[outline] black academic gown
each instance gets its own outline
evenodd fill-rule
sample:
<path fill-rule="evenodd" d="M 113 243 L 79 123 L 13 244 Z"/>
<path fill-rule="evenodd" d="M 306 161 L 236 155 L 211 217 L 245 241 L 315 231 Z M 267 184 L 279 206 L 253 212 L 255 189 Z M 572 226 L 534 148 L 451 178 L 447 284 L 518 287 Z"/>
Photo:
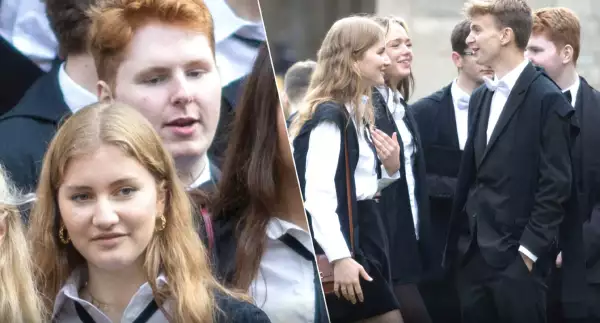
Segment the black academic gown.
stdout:
<path fill-rule="evenodd" d="M 560 224 L 565 216 L 565 205 L 570 199 L 572 173 L 571 168 L 572 126 L 571 117 L 574 111 L 549 78 L 528 63 L 515 85 L 487 145 L 485 134 L 493 92 L 482 86 L 471 96 L 470 109 L 476 110 L 461 165 L 450 225 L 450 231 L 444 259 L 446 264 L 451 264 L 457 251 L 464 255 L 467 250 L 459 250 L 457 243 L 460 233 L 457 229 L 462 222 L 469 221 L 471 230 L 476 227 L 476 236 L 471 236 L 480 246 L 482 256 L 492 268 L 505 268 L 518 254 L 518 246 L 522 244 L 543 260 L 557 237 Z"/>
<path fill-rule="evenodd" d="M 390 136 L 395 132 L 400 146 L 401 163 L 400 178 L 382 190 L 379 204 L 380 210 L 387 232 L 390 254 L 390 266 L 393 284 L 399 284 L 418 283 L 422 276 L 441 261 L 441 256 L 436 257 L 431 247 L 431 229 L 429 211 L 429 202 L 427 192 L 425 165 L 420 136 L 411 110 L 405 107 L 405 118 L 407 127 L 414 139 L 415 147 L 415 153 L 413 167 L 413 173 L 415 181 L 415 196 L 418 208 L 419 227 L 418 225 L 419 241 L 416 237 L 405 171 L 403 142 L 393 117 L 387 106 L 385 99 L 377 89 L 373 89 L 373 105 L 375 109 L 376 127 Z"/>
<path fill-rule="evenodd" d="M 486 146 L 486 134 L 493 92 L 482 86 L 472 94 L 469 108 L 473 116 L 469 137 L 462 159 L 444 258 L 444 266 L 459 265 L 474 254 L 479 255 L 488 267 L 500 271 L 514 264 L 519 267 L 520 257 L 518 250 L 519 245 L 526 246 L 538 259 L 535 264 L 535 277 L 542 279 L 547 276 L 555 261 L 555 255 L 552 251 L 558 238 L 565 245 L 572 245 L 569 236 L 573 234 L 578 226 L 567 226 L 577 222 L 577 216 L 573 216 L 569 211 L 573 196 L 571 150 L 578 129 L 573 116 L 573 109 L 549 77 L 528 63 L 513 88 L 489 141 Z M 471 234 L 461 237 L 461 230 L 467 222 Z M 561 224 L 570 228 L 565 230 L 561 229 Z M 571 247 L 565 247 L 565 256 Z"/>

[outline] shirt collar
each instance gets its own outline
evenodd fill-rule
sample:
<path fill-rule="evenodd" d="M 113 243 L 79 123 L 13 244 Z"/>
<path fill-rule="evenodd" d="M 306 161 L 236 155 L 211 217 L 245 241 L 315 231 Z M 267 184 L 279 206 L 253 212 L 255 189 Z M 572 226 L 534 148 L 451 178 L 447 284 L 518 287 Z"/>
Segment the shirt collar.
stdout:
<path fill-rule="evenodd" d="M 451 93 L 453 101 L 454 107 L 458 107 L 459 103 L 461 99 L 466 102 L 468 102 L 470 98 L 470 95 L 465 92 L 464 90 L 459 87 L 457 83 L 457 79 L 455 79 L 452 84 L 451 87 Z"/>
<path fill-rule="evenodd" d="M 189 186 L 190 189 L 199 187 L 206 182 L 207 182 L 211 180 L 211 172 L 210 170 L 211 166 L 210 161 L 207 154 L 205 154 L 203 158 L 205 163 L 205 166 L 202 172 L 198 178 Z"/>
<path fill-rule="evenodd" d="M 574 108 L 576 101 L 578 93 L 578 91 L 580 87 L 580 79 L 578 74 L 575 81 L 570 87 L 569 87 L 565 89 L 562 91 L 563 93 L 569 91 L 570 91 L 572 99 L 570 103 L 573 105 Z"/>
<path fill-rule="evenodd" d="M 519 77 L 529 63 L 529 60 L 525 59 L 519 65 L 499 80 L 502 81 L 508 86 L 509 90 L 513 91 L 512 90 L 516 83 Z M 494 76 L 494 80 L 497 81 L 497 76 Z"/>
<path fill-rule="evenodd" d="M 59 68 L 58 77 L 59 85 L 65 102 L 73 114 L 74 113 L 86 106 L 97 102 L 98 100 L 96 96 L 72 80 L 70 76 L 66 73 L 65 68 L 65 63 L 63 62 Z"/>
<path fill-rule="evenodd" d="M 79 302 L 83 301 L 79 295 L 79 291 L 87 279 L 87 271 L 83 266 L 74 270 L 56 296 L 53 311 L 52 317 L 55 318 L 69 300 L 73 302 Z M 134 295 L 132 299 L 138 299 L 142 302 L 148 302 L 154 298 L 150 284 L 145 282 Z M 156 280 L 156 284 L 158 288 L 164 286 L 167 282 L 165 275 L 161 273 Z"/>
<path fill-rule="evenodd" d="M 266 234 L 269 239 L 273 240 L 277 240 L 287 233 L 293 236 L 303 244 L 309 251 L 314 252 L 312 244 L 310 240 L 310 236 L 305 230 L 298 226 L 293 223 L 287 221 L 277 217 L 272 217 L 267 225 Z M 309 239 L 303 239 L 307 237 Z M 308 240 L 308 244 L 306 240 Z"/>
<path fill-rule="evenodd" d="M 237 16 L 224 0 L 205 0 L 205 3 L 210 11 L 214 21 L 215 42 L 220 43 L 243 28 L 246 34 L 245 37 L 253 38 L 259 40 L 265 40 L 264 29 L 261 23 L 256 23 L 248 21 Z"/>

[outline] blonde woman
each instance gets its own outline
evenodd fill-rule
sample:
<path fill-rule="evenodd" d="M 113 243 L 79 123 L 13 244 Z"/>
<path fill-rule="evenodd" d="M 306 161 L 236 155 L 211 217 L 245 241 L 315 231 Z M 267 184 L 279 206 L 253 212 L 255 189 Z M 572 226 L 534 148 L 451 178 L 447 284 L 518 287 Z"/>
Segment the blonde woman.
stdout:
<path fill-rule="evenodd" d="M 214 322 L 270 322 L 265 314 L 255 306 L 241 300 L 218 284 L 212 276 L 204 248 L 196 232 L 189 199 L 179 179 L 172 159 L 151 125 L 139 112 L 120 104 L 96 104 L 78 111 L 63 124 L 50 144 L 44 160 L 37 193 L 39 198 L 32 212 L 30 234 L 33 257 L 38 268 L 35 278 L 53 322 L 149 322 L 205 323 Z"/>
<path fill-rule="evenodd" d="M 331 322 L 398 322 L 402 320 L 391 286 L 387 245 L 387 240 L 375 198 L 380 188 L 388 180 L 398 177 L 399 154 L 393 153 L 379 161 L 382 149 L 397 152 L 398 148 L 394 133 L 391 138 L 370 127 L 374 123 L 373 108 L 370 100 L 372 87 L 384 84 L 383 72 L 389 61 L 385 52 L 384 31 L 378 24 L 366 17 L 347 17 L 336 22 L 328 32 L 318 53 L 317 63 L 304 104 L 291 126 L 291 133 L 294 138 L 294 157 L 307 213 L 309 213 L 316 243 L 316 252 L 324 254 L 333 267 L 335 283 L 335 295 L 326 297 Z M 371 139 L 376 132 L 387 144 L 380 147 Z"/>
<path fill-rule="evenodd" d="M 0 318 L 2 322 L 27 323 L 31 322 L 35 323 L 42 322 L 42 309 L 33 281 L 32 268 L 23 226 L 18 208 L 32 201 L 33 195 L 23 196 L 17 192 L 5 173 L 4 167 L 0 166 Z"/>

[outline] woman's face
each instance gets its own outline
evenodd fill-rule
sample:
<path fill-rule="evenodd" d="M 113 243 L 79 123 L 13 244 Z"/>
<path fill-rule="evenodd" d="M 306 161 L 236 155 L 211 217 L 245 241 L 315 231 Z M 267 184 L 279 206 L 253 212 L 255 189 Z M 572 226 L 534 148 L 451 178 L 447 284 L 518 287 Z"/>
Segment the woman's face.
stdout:
<path fill-rule="evenodd" d="M 412 46 L 412 42 L 405 29 L 405 28 L 396 22 L 390 22 L 389 30 L 386 36 L 386 52 L 388 55 L 390 60 L 390 64 L 386 69 L 386 78 L 401 80 L 409 76 L 411 72 L 412 61 L 413 57 Z"/>
<path fill-rule="evenodd" d="M 62 222 L 73 245 L 87 261 L 88 266 L 110 271 L 118 271 L 135 264 L 141 266 L 144 252 L 154 235 L 157 222 L 164 208 L 155 179 L 150 172 L 137 161 L 113 145 L 103 145 L 94 152 L 74 158 L 68 164 L 64 178 L 58 190 L 58 204 Z"/>
<path fill-rule="evenodd" d="M 362 58 L 356 62 L 357 67 L 366 86 L 370 87 L 384 84 L 384 75 L 385 69 L 389 66 L 390 62 L 385 50 L 385 44 L 383 40 L 381 40 L 371 47 L 364 53 Z"/>

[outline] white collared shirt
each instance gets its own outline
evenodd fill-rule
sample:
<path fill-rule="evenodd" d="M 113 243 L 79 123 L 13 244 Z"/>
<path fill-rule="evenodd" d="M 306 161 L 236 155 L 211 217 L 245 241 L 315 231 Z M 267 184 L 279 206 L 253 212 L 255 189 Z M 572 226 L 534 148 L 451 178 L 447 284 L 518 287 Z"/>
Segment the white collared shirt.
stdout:
<path fill-rule="evenodd" d="M 500 88 L 495 91 L 493 95 L 490 110 L 490 114 L 487 131 L 487 141 L 489 145 L 490 138 L 504 108 L 509 96 L 517 81 L 529 62 L 526 58 L 518 66 L 507 74 L 500 80 L 495 79 L 495 81 L 505 82 L 506 88 Z M 538 257 L 525 247 L 521 245 L 518 250 L 524 254 L 533 261 L 537 261 Z"/>
<path fill-rule="evenodd" d="M 36 63 L 43 71 L 49 71 L 53 62 L 57 55 L 58 43 L 47 19 L 45 2 L 38 0 L 2 0 L 0 10 L 0 36 L 10 43 L 25 56 Z"/>
<path fill-rule="evenodd" d="M 311 130 L 306 158 L 305 173 L 305 208 L 311 215 L 315 238 L 324 251 L 328 259 L 332 262 L 339 259 L 350 257 L 350 251 L 342 233 L 338 216 L 336 212 L 338 203 L 336 188 L 334 179 L 337 170 L 340 152 L 341 133 L 337 125 L 331 122 L 322 122 Z M 359 157 L 354 176 L 357 201 L 373 199 L 383 185 L 379 182 L 388 178 L 400 178 L 399 171 L 390 176 L 382 165 L 381 167 L 382 179 L 378 179 L 376 169 L 376 157 L 364 135 L 364 126 L 357 130 Z M 338 192 L 343 195 L 347 192 Z"/>
<path fill-rule="evenodd" d="M 312 239 L 308 232 L 296 225 L 287 221 L 274 217 L 267 224 L 267 234 L 266 249 L 261 259 L 257 277 L 253 280 L 248 293 L 253 297 L 255 304 L 264 311 L 273 323 L 313 323 L 315 316 L 315 271 L 313 262 L 307 260 L 278 239 L 288 232 L 309 251 L 314 254 Z"/>
<path fill-rule="evenodd" d="M 79 303 L 97 323 L 117 323 L 111 321 L 102 311 L 87 301 L 80 298 L 79 291 L 83 285 L 84 268 L 79 268 L 73 272 L 56 297 L 52 316 L 55 323 L 80 323 L 81 321 L 75 309 L 75 303 Z M 134 295 L 124 312 L 120 323 L 131 323 L 141 314 L 154 298 L 151 287 L 149 283 L 144 283 Z M 168 323 L 167 319 L 161 310 L 157 310 L 146 323 Z M 167 283 L 166 279 L 164 275 L 160 275 L 156 281 L 157 286 L 160 287 Z M 167 311 L 170 307 L 168 302 L 162 305 Z"/>
<path fill-rule="evenodd" d="M 238 34 L 244 37 L 260 41 L 266 41 L 266 35 L 262 21 L 258 23 L 246 21 L 236 15 L 224 0 L 204 0 L 213 17 L 215 29 L 216 56 L 217 64 L 220 73 L 222 87 L 248 74 L 251 70 L 253 63 L 258 52 L 257 48 L 248 45 L 232 36 Z"/>
<path fill-rule="evenodd" d="M 207 154 L 205 154 L 203 158 L 205 163 L 205 166 L 202 172 L 199 177 L 195 179 L 193 183 L 188 187 L 188 189 L 192 189 L 200 187 L 204 183 L 212 180 L 211 176 L 210 165 L 210 161 Z"/>
<path fill-rule="evenodd" d="M 495 81 L 503 82 L 507 87 L 499 88 L 493 94 L 491 105 L 487 131 L 487 143 L 489 143 L 490 138 L 504 108 L 509 96 L 519 77 L 529 62 L 526 58 L 517 67 L 508 73 L 501 79 L 499 80 L 495 77 Z"/>
<path fill-rule="evenodd" d="M 404 99 L 400 92 L 387 87 L 379 87 L 377 88 L 386 100 L 387 106 L 393 117 L 397 128 L 399 132 L 397 135 L 402 140 L 404 154 L 402 162 L 404 166 L 406 179 L 411 210 L 416 238 L 419 239 L 419 217 L 418 204 L 416 198 L 416 183 L 414 175 L 414 165 L 416 154 L 416 147 L 414 139 L 404 119 L 405 111 L 405 107 L 400 101 L 400 99 Z M 396 96 L 397 100 L 390 99 Z"/>
<path fill-rule="evenodd" d="M 60 66 L 59 70 L 58 75 L 59 86 L 62 93 L 63 99 L 73 114 L 78 111 L 82 108 L 86 106 L 98 102 L 98 97 L 72 80 L 70 76 L 66 73 L 65 68 L 65 63 L 63 62 Z"/>
<path fill-rule="evenodd" d="M 456 78 L 451 85 L 451 92 L 455 114 L 456 126 L 460 150 L 464 150 L 466 143 L 468 135 L 468 103 L 470 99 L 470 95 L 468 94 L 458 86 Z"/>
<path fill-rule="evenodd" d="M 570 102 L 573 107 L 575 107 L 578 93 L 580 86 L 580 80 L 579 75 L 577 75 L 576 80 L 571 86 L 567 88 L 562 90 L 563 93 L 570 91 L 571 97 L 571 102 Z"/>

